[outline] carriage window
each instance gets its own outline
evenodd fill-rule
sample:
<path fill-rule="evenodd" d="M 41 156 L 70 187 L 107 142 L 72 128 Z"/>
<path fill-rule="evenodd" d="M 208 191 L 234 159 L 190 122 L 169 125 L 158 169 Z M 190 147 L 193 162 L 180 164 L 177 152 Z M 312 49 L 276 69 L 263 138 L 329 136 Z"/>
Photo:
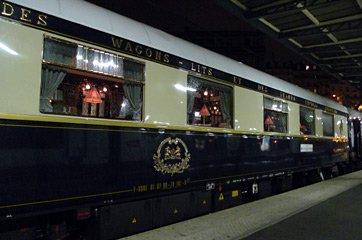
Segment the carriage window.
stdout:
<path fill-rule="evenodd" d="M 213 127 L 232 128 L 232 120 L 233 116 L 232 107 L 232 88 L 227 86 L 215 83 L 191 76 L 189 76 L 188 79 L 187 102 L 188 124 L 192 125 L 209 126 Z"/>
<path fill-rule="evenodd" d="M 300 106 L 300 133 L 306 135 L 315 135 L 314 125 L 315 126 L 314 110 L 312 109 Z"/>
<path fill-rule="evenodd" d="M 282 101 L 266 97 L 264 97 L 264 131 L 271 132 L 280 132 L 284 133 L 288 131 L 287 121 L 288 115 L 288 104 Z"/>
<path fill-rule="evenodd" d="M 51 38 L 44 38 L 43 58 L 40 103 L 40 112 L 48 113 L 85 116 L 109 118 L 116 118 L 130 120 L 141 120 L 143 100 L 144 68 L 144 64 L 129 60 L 117 55 L 84 46 L 71 43 Z"/>
<path fill-rule="evenodd" d="M 332 114 L 323 113 L 322 115 L 323 133 L 324 136 L 334 136 L 334 119 Z"/>

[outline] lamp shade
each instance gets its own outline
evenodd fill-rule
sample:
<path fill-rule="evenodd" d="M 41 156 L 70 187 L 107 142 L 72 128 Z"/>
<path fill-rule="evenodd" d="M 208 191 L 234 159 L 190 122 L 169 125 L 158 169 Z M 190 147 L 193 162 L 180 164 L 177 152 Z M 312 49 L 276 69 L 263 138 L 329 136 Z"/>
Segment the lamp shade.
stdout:
<path fill-rule="evenodd" d="M 209 116 L 210 116 L 210 113 L 208 109 L 205 104 L 204 104 L 200 111 L 200 115 L 204 117 Z"/>
<path fill-rule="evenodd" d="M 269 125 L 273 125 L 274 124 L 270 116 L 267 116 L 265 120 L 264 124 Z"/>
<path fill-rule="evenodd" d="M 94 86 L 86 95 L 86 97 L 84 99 L 85 102 L 89 103 L 98 104 L 102 103 L 102 100 L 100 94 L 96 88 Z"/>

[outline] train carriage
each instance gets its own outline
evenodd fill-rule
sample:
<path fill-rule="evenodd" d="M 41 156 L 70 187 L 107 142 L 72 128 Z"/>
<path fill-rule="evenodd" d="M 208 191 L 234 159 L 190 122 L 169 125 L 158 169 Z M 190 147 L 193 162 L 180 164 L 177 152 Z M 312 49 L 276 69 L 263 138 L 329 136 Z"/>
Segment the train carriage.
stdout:
<path fill-rule="evenodd" d="M 353 164 L 357 164 L 358 165 L 362 157 L 362 144 L 361 127 L 362 121 L 361 123 L 362 116 L 361 112 L 354 110 L 348 109 L 349 115 L 349 144 L 350 152 L 349 150 L 350 155 L 350 159 Z"/>
<path fill-rule="evenodd" d="M 0 231 L 0 236 L 15 239 L 63 239 L 82 235 L 88 239 L 111 239 L 215 211 L 307 184 L 321 177 L 329 177 L 338 165 L 348 164 L 349 144 L 348 111 L 346 107 L 245 65 L 83 1 L 37 0 L 0 0 L 0 64 L 1 68 L 0 109 Z"/>

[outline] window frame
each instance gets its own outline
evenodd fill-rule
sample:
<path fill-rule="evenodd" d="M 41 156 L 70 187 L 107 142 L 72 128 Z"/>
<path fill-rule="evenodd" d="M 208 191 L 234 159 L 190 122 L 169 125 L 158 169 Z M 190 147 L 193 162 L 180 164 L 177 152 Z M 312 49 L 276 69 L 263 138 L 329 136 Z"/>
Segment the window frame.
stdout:
<path fill-rule="evenodd" d="M 322 124 L 322 132 L 324 137 L 334 137 L 335 135 L 335 122 L 334 124 L 335 117 L 333 113 L 326 112 L 322 112 L 322 120 L 321 118 Z M 325 132 L 325 124 L 324 119 L 325 121 L 325 115 L 331 116 L 332 124 L 331 123 L 332 129 L 330 136 L 329 134 L 325 134 L 326 130 Z"/>
<path fill-rule="evenodd" d="M 264 132 L 271 132 L 284 134 L 288 133 L 289 129 L 289 107 L 288 102 L 282 99 L 273 97 L 271 96 L 263 95 L 263 128 Z M 267 111 L 269 111 L 273 113 L 279 114 L 283 114 L 286 116 L 285 119 L 285 131 L 281 131 L 269 130 L 272 125 L 276 125 L 274 123 L 270 124 L 266 124 L 266 121 L 270 121 L 272 119 L 267 120 L 266 110 Z M 282 106 L 281 110 L 277 110 L 272 108 L 269 108 L 265 106 L 265 99 L 268 99 L 272 101 L 272 102 L 276 101 L 281 103 L 283 105 Z M 283 110 L 284 104 L 286 104 L 287 110 Z M 265 126 L 268 125 L 270 126 Z"/>
<path fill-rule="evenodd" d="M 234 89 L 233 85 L 230 85 L 226 83 L 221 82 L 213 81 L 209 79 L 198 76 L 196 76 L 192 74 L 188 74 L 187 77 L 187 88 L 189 89 L 194 87 L 189 85 L 191 80 L 192 82 L 192 79 L 202 82 L 206 85 L 208 85 L 208 87 L 215 88 L 215 90 L 219 92 L 222 90 L 229 92 L 230 96 L 229 97 L 230 103 L 229 107 L 230 113 L 229 111 L 230 116 L 229 125 L 228 124 L 227 119 L 224 119 L 221 108 L 221 102 L 220 105 L 220 111 L 222 120 L 227 122 L 220 123 L 220 121 L 219 126 L 213 126 L 213 124 L 203 124 L 203 119 L 205 119 L 201 116 L 200 115 L 200 120 L 201 122 L 197 124 L 190 123 L 191 119 L 190 118 L 190 114 L 187 108 L 186 112 L 187 117 L 186 115 L 187 124 L 188 126 L 199 127 L 210 127 L 218 129 L 233 129 L 234 127 Z M 186 89 L 187 107 L 188 108 L 190 103 L 189 100 L 189 96 L 190 98 L 191 91 L 187 90 Z M 195 103 L 192 104 L 193 108 L 195 107 Z M 196 113 L 192 110 L 192 114 Z M 194 118 L 191 120 L 195 120 Z M 221 101 L 220 99 L 219 102 Z"/>
<path fill-rule="evenodd" d="M 130 120 L 136 122 L 140 122 L 144 120 L 145 102 L 145 93 L 146 71 L 146 63 L 137 59 L 130 58 L 113 51 L 109 49 L 105 49 L 98 46 L 94 46 L 56 36 L 44 35 L 43 38 L 42 59 L 41 63 L 42 75 L 45 68 L 56 68 L 67 73 L 68 74 L 80 77 L 95 79 L 100 82 L 111 83 L 119 83 L 121 88 L 125 84 L 135 84 L 140 86 L 140 102 L 141 100 L 140 108 L 141 108 L 139 113 L 140 117 L 136 119 L 128 119 L 119 117 L 103 116 L 83 115 L 83 113 L 79 113 L 79 108 L 76 114 L 70 114 L 59 112 L 43 111 L 39 105 L 39 112 L 43 114 L 65 115 L 75 117 L 87 117 L 115 120 Z M 46 39 L 50 39 L 51 41 L 55 41 L 75 47 L 75 49 L 80 46 L 85 47 L 93 51 L 97 51 L 120 58 L 122 58 L 123 76 L 109 74 L 82 68 L 78 68 L 76 64 L 65 64 L 54 61 L 49 61 L 49 58 L 45 60 L 45 43 Z M 132 70 L 132 63 L 139 64 L 142 70 L 136 73 L 141 76 L 141 80 L 133 79 L 126 75 L 125 62 L 130 63 L 128 71 Z M 41 102 L 42 95 L 40 91 L 40 100 Z M 63 82 L 63 80 L 59 85 L 56 91 Z M 41 79 L 41 86 L 43 83 L 43 79 Z M 77 58 L 72 60 L 77 62 Z M 73 57 L 77 57 L 76 53 Z M 53 99 L 49 99 L 50 103 Z M 123 97 L 125 96 L 123 90 Z"/>
<path fill-rule="evenodd" d="M 300 130 L 300 134 L 303 135 L 315 136 L 316 134 L 316 113 L 314 108 L 308 107 L 303 105 L 299 105 L 299 119 L 300 129 L 301 127 L 302 126 L 301 119 L 301 108 L 307 109 L 313 111 L 313 133 L 311 134 L 306 134 L 301 132 L 301 130 Z"/>

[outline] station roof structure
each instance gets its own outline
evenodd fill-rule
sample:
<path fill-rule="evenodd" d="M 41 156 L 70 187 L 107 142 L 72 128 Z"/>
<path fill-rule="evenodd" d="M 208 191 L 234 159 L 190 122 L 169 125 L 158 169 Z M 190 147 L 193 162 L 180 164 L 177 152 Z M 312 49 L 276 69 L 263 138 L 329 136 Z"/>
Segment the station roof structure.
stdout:
<path fill-rule="evenodd" d="M 167 0 L 154 0 L 144 1 L 140 0 L 124 1 L 110 0 L 106 1 L 96 0 L 88 0 L 88 1 L 168 32 L 178 32 L 177 22 L 182 22 L 184 28 L 193 29 L 204 31 L 208 30 L 205 24 L 227 31 L 231 29 L 238 31 L 238 27 L 248 25 L 263 32 L 308 61 L 316 65 L 325 72 L 331 75 L 334 80 L 344 81 L 361 90 L 362 76 L 362 0 L 196 0 L 171 1 Z"/>
<path fill-rule="evenodd" d="M 254 26 L 291 48 L 301 55 L 319 66 L 321 69 L 330 74 L 336 79 L 345 81 L 360 89 L 362 77 L 362 0 L 301 0 L 297 1 L 285 0 L 230 0 L 217 2 L 230 10 L 233 14 L 250 23 Z"/>

